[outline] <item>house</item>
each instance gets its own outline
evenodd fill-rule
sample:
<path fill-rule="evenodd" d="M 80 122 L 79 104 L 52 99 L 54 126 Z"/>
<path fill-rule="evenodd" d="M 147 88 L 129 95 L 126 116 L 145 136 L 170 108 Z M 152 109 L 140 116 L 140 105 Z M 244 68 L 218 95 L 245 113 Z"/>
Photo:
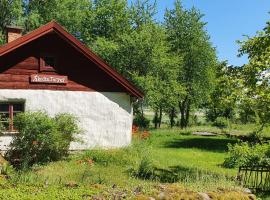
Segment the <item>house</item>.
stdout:
<path fill-rule="evenodd" d="M 143 93 L 118 73 L 57 23 L 53 21 L 25 35 L 21 35 L 22 30 L 17 27 L 7 27 L 7 44 L 0 46 L 0 119 L 4 125 L 6 130 L 0 138 L 0 150 L 6 150 L 14 134 L 18 134 L 13 126 L 13 118 L 17 113 L 27 111 L 45 111 L 52 116 L 58 113 L 70 113 L 76 116 L 79 120 L 83 133 L 79 136 L 83 143 L 73 143 L 70 148 L 73 150 L 79 150 L 97 147 L 111 148 L 127 146 L 131 141 L 132 120 L 133 116 L 132 102 L 137 99 L 143 97 Z"/>

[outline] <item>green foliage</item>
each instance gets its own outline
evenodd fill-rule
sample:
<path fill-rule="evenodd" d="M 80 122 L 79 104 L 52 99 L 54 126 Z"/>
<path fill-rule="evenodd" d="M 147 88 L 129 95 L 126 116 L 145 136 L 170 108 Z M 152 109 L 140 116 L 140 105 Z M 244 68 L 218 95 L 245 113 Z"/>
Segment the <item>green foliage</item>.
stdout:
<path fill-rule="evenodd" d="M 82 156 L 82 159 L 89 159 L 93 160 L 94 163 L 104 166 L 107 166 L 111 164 L 116 164 L 121 165 L 129 163 L 130 159 L 125 153 L 124 151 L 118 150 L 106 150 L 108 151 L 100 150 L 88 150 L 90 151 L 86 151 Z"/>
<path fill-rule="evenodd" d="M 205 97 L 210 89 L 212 80 L 211 79 L 216 61 L 216 57 L 214 49 L 209 41 L 209 37 L 205 29 L 205 23 L 201 21 L 202 15 L 197 9 L 186 10 L 182 8 L 179 1 L 176 2 L 175 8 L 167 11 L 165 24 L 156 22 L 155 17 L 157 9 L 157 4 L 149 0 L 135 0 L 129 3 L 125 0 L 112 1 L 110 0 L 91 1 L 85 0 L 66 0 L 60 1 L 56 0 L 44 1 L 37 0 L 25 1 L 14 0 L 12 1 L 5 0 L 0 3 L 0 43 L 4 43 L 4 26 L 8 24 L 22 25 L 26 33 L 52 20 L 56 20 L 68 30 L 72 34 L 92 49 L 107 62 L 145 92 L 145 99 L 139 102 L 134 106 L 142 107 L 146 105 L 153 109 L 159 116 L 159 127 L 164 113 L 172 113 L 170 119 L 172 127 L 175 123 L 175 115 L 179 106 L 183 116 L 184 111 L 186 125 L 188 124 L 189 112 L 200 104 L 205 101 Z"/>
<path fill-rule="evenodd" d="M 239 115 L 238 120 L 243 124 L 252 123 L 256 123 L 256 114 L 253 108 L 251 107 L 250 106 L 248 102 L 245 102 L 245 99 L 242 99 L 240 106 L 239 104 L 238 113 Z"/>
<path fill-rule="evenodd" d="M 11 165 L 8 163 L 3 163 L 1 167 L 0 168 L 0 174 L 3 175 L 7 176 L 11 177 L 10 176 L 15 174 L 15 170 L 12 165 Z"/>
<path fill-rule="evenodd" d="M 239 51 L 239 56 L 247 54 L 249 59 L 249 63 L 243 67 L 243 76 L 245 89 L 244 92 L 245 102 L 248 107 L 252 108 L 252 111 L 259 120 L 256 121 L 260 124 L 262 128 L 261 131 L 265 127 L 270 124 L 270 111 L 269 113 L 270 105 L 270 94 L 269 96 L 270 88 L 269 82 L 270 80 L 269 72 L 270 54 L 270 41 L 269 37 L 270 33 L 270 24 L 268 21 L 267 24 L 263 31 L 258 32 L 256 36 L 248 38 L 240 43 L 241 47 Z"/>
<path fill-rule="evenodd" d="M 22 25 L 23 21 L 23 5 L 21 0 L 1 0 L 0 3 L 0 45 L 5 43 L 6 42 L 5 33 L 5 27 L 8 25 Z"/>
<path fill-rule="evenodd" d="M 19 132 L 19 134 L 16 134 L 7 153 L 8 160 L 18 168 L 23 169 L 30 167 L 34 164 L 40 164 L 52 161 L 58 160 L 68 155 L 69 145 L 70 147 L 70 142 L 75 141 L 75 135 L 81 132 L 77 124 L 77 121 L 75 117 L 69 114 L 59 114 L 53 118 L 49 117 L 47 113 L 41 112 L 27 112 L 18 114 L 15 119 L 14 124 L 16 128 Z"/>
<path fill-rule="evenodd" d="M 254 131 L 250 133 L 249 133 L 247 137 L 248 141 L 252 144 L 261 144 L 265 142 L 266 140 L 266 139 L 262 133 L 261 131 Z"/>
<path fill-rule="evenodd" d="M 149 128 L 150 120 L 147 119 L 147 118 L 140 114 L 139 114 L 135 115 L 135 116 L 133 120 L 133 125 L 140 127 L 141 129 L 145 129 Z"/>
<path fill-rule="evenodd" d="M 206 182 L 215 181 L 216 178 L 222 179 L 226 179 L 223 175 L 212 173 L 205 170 L 201 170 L 197 168 L 187 168 L 183 167 L 180 165 L 171 167 L 168 169 L 157 168 L 153 163 L 148 157 L 144 157 L 139 163 L 138 167 L 136 169 L 132 169 L 129 171 L 131 175 L 132 176 L 145 180 L 159 181 L 160 182 L 164 183 L 189 182 L 189 183 L 198 181 L 198 180 L 208 183 Z"/>
<path fill-rule="evenodd" d="M 194 8 L 187 10 L 182 7 L 181 2 L 178 0 L 175 3 L 175 7 L 171 10 L 167 10 L 165 17 L 165 23 L 167 39 L 170 45 L 170 52 L 182 58 L 182 62 L 178 65 L 177 82 L 183 87 L 185 92 L 184 95 L 178 96 L 178 104 L 181 114 L 181 120 L 180 124 L 182 128 L 188 126 L 189 122 L 189 117 L 192 107 L 197 107 L 206 101 L 207 96 L 211 90 L 214 77 L 214 73 L 216 64 L 216 54 L 215 50 L 212 46 L 209 36 L 205 30 L 205 24 L 202 20 L 203 15 L 199 11 Z"/>
<path fill-rule="evenodd" d="M 156 178 L 157 178 L 155 172 L 156 168 L 153 164 L 153 162 L 148 158 L 150 157 L 143 157 L 141 161 L 139 163 L 137 169 L 130 169 L 129 172 L 131 175 L 132 176 L 146 180 L 152 180 Z"/>
<path fill-rule="evenodd" d="M 228 66 L 226 62 L 223 62 L 217 65 L 216 72 L 216 79 L 214 83 L 214 90 L 210 93 L 206 107 L 206 117 L 208 121 L 214 122 L 217 117 L 224 117 L 232 120 L 235 116 L 237 105 L 240 102 L 242 86 L 241 73 L 242 68 L 232 66 Z"/>
<path fill-rule="evenodd" d="M 134 165 L 134 163 L 142 157 L 148 155 L 149 151 L 149 147 L 147 147 L 147 145 L 145 141 L 138 140 L 138 142 L 134 139 L 132 144 L 128 147 L 122 149 L 118 149 L 106 150 L 98 149 L 88 150 L 78 157 L 83 160 L 89 160 L 89 159 L 94 161 L 94 163 L 102 166 L 117 165 L 121 166 L 128 165 Z"/>
<path fill-rule="evenodd" d="M 186 136 L 178 134 L 183 130 L 177 128 L 172 129 L 161 129 L 152 131 L 149 140 L 133 140 L 132 145 L 122 149 L 98 150 L 90 150 L 86 152 L 80 152 L 70 155 L 69 158 L 57 162 L 53 162 L 42 165 L 36 165 L 27 171 L 17 171 L 7 180 L 0 179 L 0 194 L 7 199 L 14 199 L 18 196 L 22 199 L 56 199 L 60 197 L 68 199 L 80 199 L 83 197 L 92 199 L 98 197 L 108 199 L 115 198 L 115 195 L 122 194 L 128 199 L 134 199 L 136 196 L 134 191 L 141 191 L 138 193 L 150 196 L 161 186 L 183 187 L 183 191 L 190 190 L 196 192 L 207 191 L 233 190 L 238 190 L 233 179 L 237 173 L 237 169 L 228 169 L 224 168 L 219 165 L 224 160 L 227 143 L 236 141 L 222 136 L 214 137 L 206 137 L 190 135 Z M 127 172 L 133 169 L 137 172 L 140 165 L 144 166 L 143 159 L 149 160 L 150 166 L 148 171 L 155 169 L 153 178 L 149 179 L 141 178 L 134 176 Z M 90 164 L 86 161 L 91 160 L 96 160 Z M 79 185 L 71 188 L 72 183 Z M 176 182 L 174 185 L 166 184 Z"/>
<path fill-rule="evenodd" d="M 245 142 L 242 143 L 233 145 L 229 144 L 228 146 L 229 150 L 229 154 L 227 158 L 225 160 L 223 164 L 226 167 L 231 168 L 243 166 L 248 166 L 248 167 L 264 165 L 269 165 L 270 163 L 270 148 L 269 144 L 259 144 L 251 145 Z"/>
<path fill-rule="evenodd" d="M 227 118 L 223 117 L 217 117 L 213 123 L 214 126 L 218 127 L 223 129 L 228 127 L 228 123 L 229 123 Z"/>
<path fill-rule="evenodd" d="M 90 1 L 84 0 L 67 0 L 59 1 L 55 0 L 45 1 L 33 0 L 24 4 L 26 18 L 25 21 L 25 27 L 26 31 L 30 31 L 37 28 L 42 25 L 46 24 L 52 20 L 56 20 L 62 25 L 70 32 L 79 38 L 83 28 L 83 22 L 87 19 L 87 15 L 89 11 L 90 5 Z"/>
<path fill-rule="evenodd" d="M 140 29 L 142 25 L 147 24 L 149 24 L 153 22 L 153 18 L 155 17 L 157 6 L 155 1 L 153 4 L 152 4 L 150 0 L 135 0 L 131 2 L 130 12 L 131 18 L 132 27 L 136 29 Z"/>

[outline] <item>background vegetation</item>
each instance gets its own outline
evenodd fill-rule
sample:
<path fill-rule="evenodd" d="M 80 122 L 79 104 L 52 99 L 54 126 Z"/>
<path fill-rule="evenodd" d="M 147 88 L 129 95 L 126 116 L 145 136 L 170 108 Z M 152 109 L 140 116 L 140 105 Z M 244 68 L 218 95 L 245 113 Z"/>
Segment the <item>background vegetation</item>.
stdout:
<path fill-rule="evenodd" d="M 261 132 L 269 124 L 269 86 L 268 81 L 269 55 L 269 25 L 255 37 L 240 42 L 239 56 L 246 54 L 251 58 L 249 64 L 242 66 L 230 66 L 224 61 L 218 61 L 215 49 L 211 43 L 206 28 L 207 23 L 203 21 L 203 14 L 195 8 L 187 9 L 183 7 L 180 0 L 176 0 L 173 8 L 167 9 L 162 23 L 155 20 L 156 4 L 146 0 L 135 0 L 129 3 L 125 0 L 114 1 L 110 0 L 67 0 L 59 1 L 55 0 L 45 1 L 33 0 L 29 1 L 23 0 L 1 0 L 0 5 L 1 10 L 0 17 L 0 43 L 5 43 L 5 25 L 18 25 L 23 27 L 26 33 L 52 20 L 56 20 L 78 39 L 92 49 L 113 67 L 144 91 L 146 97 L 135 104 L 135 116 L 144 123 L 144 108 L 149 108 L 154 114 L 151 120 L 156 128 L 160 127 L 165 115 L 169 116 L 169 123 L 171 127 L 176 126 L 183 128 L 194 124 L 200 114 L 206 114 L 208 122 L 227 127 L 227 122 L 241 124 L 256 124 L 253 132 Z"/>
<path fill-rule="evenodd" d="M 130 190 L 143 191 L 137 194 L 154 194 L 152 190 L 146 190 L 156 183 L 179 183 L 190 189 L 217 190 L 218 185 L 224 188 L 235 188 L 232 180 L 238 166 L 260 164 L 269 165 L 269 148 L 270 96 L 269 78 L 270 52 L 270 23 L 266 22 L 266 27 L 255 36 L 239 42 L 239 56 L 248 55 L 249 63 L 243 66 L 228 66 L 227 61 L 219 61 L 206 29 L 206 24 L 203 20 L 203 14 L 195 8 L 187 9 L 183 7 L 180 0 L 176 0 L 173 8 L 167 10 L 162 23 L 155 20 L 156 4 L 146 0 L 134 0 L 130 4 L 125 0 L 52 0 L 48 1 L 32 0 L 0 0 L 0 44 L 5 44 L 5 25 L 18 25 L 24 28 L 25 34 L 55 19 L 83 43 L 92 49 L 114 68 L 143 90 L 145 98 L 134 103 L 134 124 L 143 129 L 155 128 L 154 133 L 149 140 L 118 151 L 92 151 L 70 157 L 66 160 L 43 166 L 29 172 L 16 172 L 6 188 L 14 193 L 13 183 L 19 188 L 26 183 L 38 183 L 50 190 L 56 190 L 50 183 L 60 188 L 74 186 L 79 182 L 83 183 L 78 191 L 79 195 L 95 195 L 84 191 L 88 184 L 102 184 L 109 188 L 114 184 L 120 187 L 127 186 Z M 65 116 L 57 123 L 46 119 L 53 133 L 57 133 L 60 128 L 69 133 L 72 129 L 61 127 L 66 120 Z M 36 158 L 31 153 L 32 145 L 27 145 L 27 141 L 37 141 L 32 139 L 17 144 L 22 153 L 26 150 L 28 158 Z M 195 132 L 206 132 L 230 135 L 229 136 L 207 137 L 190 135 Z M 32 122 L 21 116 L 21 121 L 27 121 L 27 126 L 22 126 L 21 131 L 27 136 L 29 132 L 27 127 Z M 66 143 L 56 134 L 50 138 L 58 137 L 60 146 L 67 147 Z M 149 138 L 149 132 L 143 132 L 142 138 Z M 42 189 L 38 188 L 35 194 L 42 195 Z M 225 154 L 229 143 L 229 155 Z M 116 190 L 120 194 L 124 194 L 122 190 Z M 134 189 L 135 185 L 144 188 Z M 173 129 L 159 129 L 165 127 L 170 127 Z M 39 139 L 42 134 L 35 134 Z M 62 154 L 58 148 L 55 152 Z M 69 185 L 68 181 L 76 181 Z M 24 139 L 18 137 L 16 141 Z M 50 158 L 45 161 L 55 160 Z M 71 136 L 67 141 L 71 141 Z"/>

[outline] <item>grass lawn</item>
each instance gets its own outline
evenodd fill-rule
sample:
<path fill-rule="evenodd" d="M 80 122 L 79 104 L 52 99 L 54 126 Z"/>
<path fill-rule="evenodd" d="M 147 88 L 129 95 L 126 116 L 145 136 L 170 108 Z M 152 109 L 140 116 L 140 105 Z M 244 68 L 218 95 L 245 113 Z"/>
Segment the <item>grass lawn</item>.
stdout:
<path fill-rule="evenodd" d="M 186 135 L 178 129 L 162 129 L 160 130 L 153 130 L 149 139 L 145 140 L 134 140 L 132 146 L 118 150 L 94 150 L 81 153 L 76 153 L 65 160 L 53 163 L 43 166 L 34 166 L 32 170 L 27 172 L 15 172 L 8 180 L 2 179 L 0 182 L 0 199 L 115 199 L 149 199 L 143 196 L 154 196 L 161 191 L 168 190 L 189 195 L 193 195 L 193 200 L 197 194 L 191 192 L 222 192 L 227 191 L 226 195 L 232 193 L 233 199 L 241 199 L 236 192 L 242 189 L 234 183 L 234 178 L 237 173 L 237 169 L 227 169 L 222 167 L 222 163 L 226 157 L 227 143 L 236 143 L 236 140 L 227 138 L 223 136 L 211 137 Z M 182 199 L 192 199 L 190 196 Z"/>

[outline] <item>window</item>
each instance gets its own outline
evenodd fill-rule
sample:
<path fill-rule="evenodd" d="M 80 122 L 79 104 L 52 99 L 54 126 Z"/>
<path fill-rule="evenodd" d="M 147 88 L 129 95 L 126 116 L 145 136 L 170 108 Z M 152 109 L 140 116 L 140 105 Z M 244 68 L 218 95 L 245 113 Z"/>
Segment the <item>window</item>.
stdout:
<path fill-rule="evenodd" d="M 54 57 L 44 57 L 45 68 L 46 67 L 55 67 L 55 61 Z"/>
<path fill-rule="evenodd" d="M 14 130 L 13 122 L 14 116 L 15 116 L 19 113 L 24 111 L 24 103 L 11 103 L 8 102 L 4 103 L 0 103 L 0 121 L 4 128 L 4 131 L 10 132 L 14 132 L 17 130 Z"/>
<path fill-rule="evenodd" d="M 40 58 L 40 71 L 55 71 L 56 64 L 56 60 L 54 56 L 48 55 L 42 55 Z"/>

